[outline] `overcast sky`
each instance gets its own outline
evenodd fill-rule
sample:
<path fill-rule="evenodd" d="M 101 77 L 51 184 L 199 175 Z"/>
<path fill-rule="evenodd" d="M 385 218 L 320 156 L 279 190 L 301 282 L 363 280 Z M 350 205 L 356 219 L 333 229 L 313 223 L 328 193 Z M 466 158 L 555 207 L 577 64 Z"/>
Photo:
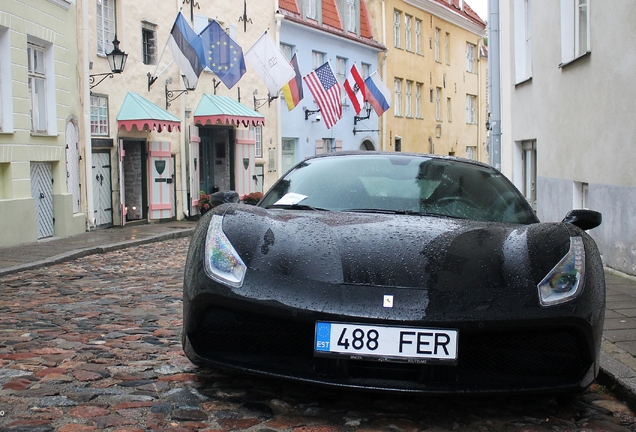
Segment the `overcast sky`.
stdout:
<path fill-rule="evenodd" d="M 484 21 L 488 21 L 488 0 L 464 0 L 480 17 Z"/>

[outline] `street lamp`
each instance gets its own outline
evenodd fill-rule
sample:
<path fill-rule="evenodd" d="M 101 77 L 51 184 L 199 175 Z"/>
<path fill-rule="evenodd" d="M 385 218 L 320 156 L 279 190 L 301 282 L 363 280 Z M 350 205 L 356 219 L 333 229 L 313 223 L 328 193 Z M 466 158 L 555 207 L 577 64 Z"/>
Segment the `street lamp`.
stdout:
<path fill-rule="evenodd" d="M 95 87 L 108 77 L 113 78 L 114 74 L 118 74 L 123 72 L 127 58 L 128 54 L 124 52 L 119 49 L 119 45 L 120 41 L 118 41 L 116 34 L 113 41 L 113 50 L 109 53 L 106 54 L 109 64 L 111 72 L 89 75 L 89 79 L 90 89 Z M 95 82 L 96 77 L 102 77 L 99 81 Z"/>
<path fill-rule="evenodd" d="M 166 110 L 172 104 L 169 104 L 183 94 L 187 94 L 190 91 L 195 91 L 195 86 L 190 83 L 186 75 L 182 75 L 182 79 L 185 87 L 185 89 L 179 90 L 169 90 L 167 86 L 168 82 L 166 82 L 165 90 L 166 100 Z"/>

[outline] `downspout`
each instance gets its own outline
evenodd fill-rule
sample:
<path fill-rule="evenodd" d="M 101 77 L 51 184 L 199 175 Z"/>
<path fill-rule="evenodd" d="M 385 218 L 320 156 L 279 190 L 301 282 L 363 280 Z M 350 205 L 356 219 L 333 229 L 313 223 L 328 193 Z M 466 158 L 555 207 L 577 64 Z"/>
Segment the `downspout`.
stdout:
<path fill-rule="evenodd" d="M 281 97 L 276 98 L 276 115 L 277 119 L 276 132 L 277 165 L 276 167 L 277 171 L 277 179 L 282 176 L 282 128 L 281 111 Z M 275 11 L 274 16 L 276 23 L 275 41 L 277 46 L 280 46 L 280 34 L 282 22 L 284 18 L 284 14 L 280 13 L 278 0 L 275 0 Z"/>
<path fill-rule="evenodd" d="M 90 83 L 88 78 L 90 73 L 89 64 L 89 31 L 88 20 L 89 18 L 87 2 L 80 2 L 82 9 L 82 48 L 83 52 L 81 81 L 83 84 L 82 88 L 83 98 L 84 136 L 85 185 L 86 197 L 86 220 L 87 230 L 90 231 L 91 227 L 95 227 L 94 207 L 93 198 L 92 165 L 91 131 L 90 122 Z"/>
<path fill-rule="evenodd" d="M 385 0 L 382 0 L 382 42 L 386 49 L 387 46 L 386 41 L 386 15 Z M 381 150 L 385 151 L 387 150 L 386 139 L 386 129 L 387 119 L 386 115 L 382 115 L 382 135 Z M 383 52 L 382 63 L 382 77 L 386 83 L 386 79 L 387 67 L 386 62 L 388 54 L 388 49 Z"/>
<path fill-rule="evenodd" d="M 500 94 L 501 90 L 500 65 L 500 39 L 499 0 L 489 0 L 489 20 L 488 24 L 489 28 L 489 57 L 488 64 L 489 70 L 490 106 L 491 116 L 490 118 L 491 130 L 489 142 L 489 148 L 490 164 L 501 171 L 501 98 Z"/>
<path fill-rule="evenodd" d="M 481 136 L 481 108 L 482 104 L 481 83 L 481 64 L 480 45 L 479 41 L 476 48 L 476 61 L 478 90 L 478 94 L 477 119 L 477 125 L 476 148 L 476 156 L 478 161 L 481 161 L 481 150 L 480 146 Z M 483 45 L 483 38 L 481 42 Z"/>
<path fill-rule="evenodd" d="M 186 151 L 186 143 L 189 138 L 189 125 L 186 124 L 185 110 L 186 106 L 185 97 L 183 97 L 180 104 L 183 131 L 180 135 L 180 149 L 181 175 L 182 209 L 184 218 L 190 217 L 190 200 L 188 199 L 189 187 L 190 187 L 187 176 L 187 172 L 189 161 L 189 155 Z M 181 0 L 176 0 L 176 6 L 178 12 L 181 6 Z M 176 220 L 180 220 L 178 216 Z"/>

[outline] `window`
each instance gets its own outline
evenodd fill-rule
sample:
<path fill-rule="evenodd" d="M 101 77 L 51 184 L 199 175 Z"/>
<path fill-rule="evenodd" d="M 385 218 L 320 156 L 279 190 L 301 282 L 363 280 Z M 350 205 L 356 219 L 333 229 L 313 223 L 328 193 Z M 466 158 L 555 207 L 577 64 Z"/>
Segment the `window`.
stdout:
<path fill-rule="evenodd" d="M 417 19 L 415 21 L 415 26 L 416 38 L 415 43 L 416 41 L 416 53 L 421 54 L 422 54 L 421 35 L 422 21 Z"/>
<path fill-rule="evenodd" d="M 405 14 L 405 49 L 408 51 L 412 51 L 412 38 L 411 34 L 412 18 L 411 16 Z"/>
<path fill-rule="evenodd" d="M 112 41 L 114 40 L 115 32 L 115 0 L 96 0 L 97 5 L 96 16 L 97 38 L 97 53 L 100 55 L 105 55 L 113 50 L 113 46 Z"/>
<path fill-rule="evenodd" d="M 365 79 L 369 76 L 369 73 L 371 65 L 365 63 L 361 63 L 361 72 L 360 70 L 361 76 L 364 80 Z"/>
<path fill-rule="evenodd" d="M 262 158 L 263 154 L 262 149 L 262 126 L 256 126 L 254 127 L 255 137 L 255 157 Z"/>
<path fill-rule="evenodd" d="M 357 32 L 357 27 L 356 23 L 357 19 L 356 6 L 356 0 L 347 0 L 347 30 L 351 32 Z"/>
<path fill-rule="evenodd" d="M 346 59 L 341 57 L 337 57 L 336 64 L 336 78 L 338 81 L 340 85 L 341 89 L 341 94 L 345 95 L 343 85 L 346 79 Z"/>
<path fill-rule="evenodd" d="M 91 135 L 98 136 L 109 136 L 108 119 L 108 97 L 91 95 L 90 100 L 90 115 Z"/>
<path fill-rule="evenodd" d="M 324 58 L 324 53 L 315 51 L 312 51 L 312 69 L 316 69 L 325 63 Z"/>
<path fill-rule="evenodd" d="M 47 132 L 47 113 L 46 108 L 47 104 L 46 95 L 46 79 L 45 56 L 45 51 L 43 47 L 30 43 L 27 44 L 28 66 L 28 85 L 30 97 L 31 127 L 31 131 L 36 132 Z"/>
<path fill-rule="evenodd" d="M 411 119 L 412 115 L 412 88 L 413 82 L 408 80 L 406 82 L 406 95 L 405 116 Z"/>
<path fill-rule="evenodd" d="M 440 29 L 436 27 L 435 32 L 435 60 L 436 62 L 440 62 Z"/>
<path fill-rule="evenodd" d="M 475 146 L 466 146 L 466 158 L 468 159 L 477 160 L 477 147 Z"/>
<path fill-rule="evenodd" d="M 467 71 L 472 73 L 476 73 L 476 46 L 470 43 L 466 43 L 466 69 Z"/>
<path fill-rule="evenodd" d="M 474 95 L 466 95 L 466 123 L 471 124 L 476 124 L 476 101 L 477 97 Z"/>
<path fill-rule="evenodd" d="M 436 89 L 436 119 L 437 121 L 441 121 L 441 94 L 442 90 L 439 86 Z"/>
<path fill-rule="evenodd" d="M 449 97 L 447 97 L 447 118 L 448 122 L 452 122 L 452 109 L 451 98 Z"/>
<path fill-rule="evenodd" d="M 306 9 L 305 12 L 307 18 L 315 19 L 317 18 L 316 1 L 317 0 L 305 0 Z"/>
<path fill-rule="evenodd" d="M 333 138 L 323 138 L 323 144 L 324 152 L 327 153 L 336 152 L 336 148 L 335 141 Z"/>
<path fill-rule="evenodd" d="M 9 60 L 11 48 L 8 29 L 0 26 L 0 131 L 9 132 L 13 132 L 13 113 L 12 98 L 11 69 Z"/>
<path fill-rule="evenodd" d="M 156 63 L 156 26 L 153 24 L 144 22 L 142 25 L 142 60 L 144 64 L 148 65 L 152 65 Z"/>
<path fill-rule="evenodd" d="M 561 46 L 562 64 L 566 64 L 590 51 L 590 30 L 589 7 L 589 0 L 561 0 Z"/>
<path fill-rule="evenodd" d="M 450 59 L 450 33 L 447 32 L 445 35 L 445 50 L 446 64 L 449 65 L 451 64 Z"/>
<path fill-rule="evenodd" d="M 525 141 L 521 142 L 522 154 L 522 162 L 523 166 L 522 173 L 523 178 L 522 191 L 523 194 L 532 207 L 532 208 L 536 210 L 536 204 L 537 198 L 536 191 L 537 169 L 537 152 L 536 141 L 532 140 L 533 141 Z"/>
<path fill-rule="evenodd" d="M 394 46 L 398 48 L 400 47 L 400 28 L 401 12 L 397 10 L 394 10 Z"/>
<path fill-rule="evenodd" d="M 421 96 L 422 84 L 420 83 L 416 83 L 416 98 L 415 113 L 415 117 L 419 119 L 422 118 L 421 103 Z"/>
<path fill-rule="evenodd" d="M 402 79 L 398 78 L 394 78 L 394 98 L 395 102 L 394 107 L 394 115 L 400 117 L 398 116 L 402 116 L 402 109 L 401 111 L 402 103 Z"/>
<path fill-rule="evenodd" d="M 515 77 L 516 83 L 520 83 L 531 78 L 532 71 L 531 56 L 531 21 L 529 0 L 514 0 L 514 45 L 515 51 L 514 55 Z"/>
<path fill-rule="evenodd" d="M 291 59 L 293 56 L 292 51 L 293 53 L 293 47 L 290 45 L 281 43 L 280 46 L 281 49 L 288 61 L 291 61 Z"/>
<path fill-rule="evenodd" d="M 276 149 L 274 148 L 269 148 L 268 151 L 268 172 L 276 172 Z"/>

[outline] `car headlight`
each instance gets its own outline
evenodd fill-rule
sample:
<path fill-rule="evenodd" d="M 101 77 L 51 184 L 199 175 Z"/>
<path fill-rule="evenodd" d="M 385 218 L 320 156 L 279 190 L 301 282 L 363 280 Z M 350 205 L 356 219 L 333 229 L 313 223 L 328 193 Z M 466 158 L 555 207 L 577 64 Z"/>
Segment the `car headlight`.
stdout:
<path fill-rule="evenodd" d="M 212 219 L 209 225 L 206 238 L 205 249 L 205 271 L 208 276 L 216 281 L 236 287 L 241 287 L 247 268 L 227 237 L 225 235 L 222 229 L 223 216 L 217 215 L 213 215 Z"/>
<path fill-rule="evenodd" d="M 585 265 L 585 256 L 583 240 L 581 237 L 570 237 L 570 250 L 538 285 L 540 303 L 544 306 L 549 306 L 563 303 L 569 301 L 577 295 L 583 285 L 583 281 Z"/>

